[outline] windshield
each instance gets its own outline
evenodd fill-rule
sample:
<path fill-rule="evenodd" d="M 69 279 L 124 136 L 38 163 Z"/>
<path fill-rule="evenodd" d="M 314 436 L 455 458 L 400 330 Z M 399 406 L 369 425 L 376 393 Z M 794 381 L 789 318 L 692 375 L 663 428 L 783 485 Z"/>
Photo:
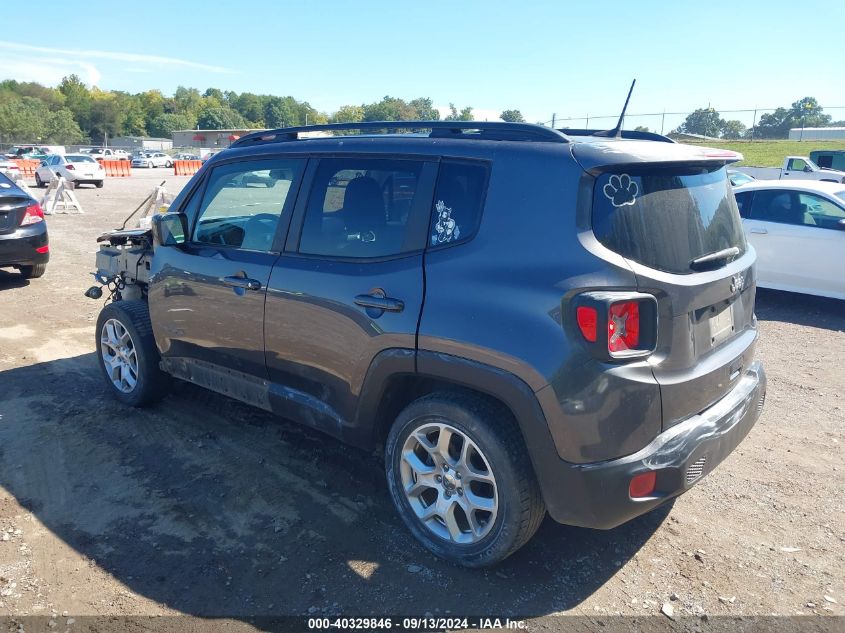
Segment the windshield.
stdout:
<path fill-rule="evenodd" d="M 845 201 L 845 190 L 843 190 L 835 193 L 834 195 L 844 201 Z"/>
<path fill-rule="evenodd" d="M 692 274 L 691 262 L 703 256 L 737 246 L 740 256 L 747 248 L 738 211 L 724 167 L 709 171 L 703 168 L 688 167 L 658 168 L 651 166 L 617 173 L 606 173 L 599 176 L 595 183 L 592 217 L 594 234 L 603 245 L 625 257 L 649 267 L 678 274 Z"/>

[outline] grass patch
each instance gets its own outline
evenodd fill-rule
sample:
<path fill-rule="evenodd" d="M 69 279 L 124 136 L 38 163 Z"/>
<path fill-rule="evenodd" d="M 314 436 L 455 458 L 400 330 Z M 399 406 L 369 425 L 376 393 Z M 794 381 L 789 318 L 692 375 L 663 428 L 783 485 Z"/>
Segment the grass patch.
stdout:
<path fill-rule="evenodd" d="M 799 156 L 808 156 L 812 150 L 845 150 L 845 140 L 828 141 L 807 141 L 772 140 L 768 141 L 709 141 L 700 145 L 711 147 L 728 149 L 744 154 L 744 161 L 736 164 L 740 165 L 770 167 L 781 167 L 786 156 L 794 155 Z"/>

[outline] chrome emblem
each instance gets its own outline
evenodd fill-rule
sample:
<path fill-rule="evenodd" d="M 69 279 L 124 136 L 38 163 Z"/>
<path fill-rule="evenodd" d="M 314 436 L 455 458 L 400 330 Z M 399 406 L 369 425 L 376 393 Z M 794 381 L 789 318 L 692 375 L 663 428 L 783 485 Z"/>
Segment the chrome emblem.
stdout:
<path fill-rule="evenodd" d="M 739 273 L 732 276 L 730 286 L 730 292 L 736 294 L 740 293 L 744 286 L 744 277 L 742 273 Z"/>

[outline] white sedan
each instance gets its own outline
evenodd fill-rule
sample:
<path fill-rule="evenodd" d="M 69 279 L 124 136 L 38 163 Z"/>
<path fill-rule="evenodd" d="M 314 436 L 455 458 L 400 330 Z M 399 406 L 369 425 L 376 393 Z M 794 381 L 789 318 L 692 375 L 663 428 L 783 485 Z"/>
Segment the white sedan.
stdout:
<path fill-rule="evenodd" d="M 747 238 L 757 252 L 758 283 L 759 287 L 845 299 L 845 278 L 842 274 L 845 251 L 845 184 L 813 181 L 758 181 L 737 187 L 734 191 Z"/>
<path fill-rule="evenodd" d="M 45 187 L 54 176 L 61 176 L 75 185 L 92 184 L 101 189 L 103 185 L 106 174 L 101 164 L 89 155 L 81 154 L 52 155 L 43 160 L 35 172 L 35 179 L 37 187 Z"/>
<path fill-rule="evenodd" d="M 18 164 L 9 159 L 0 156 L 0 173 L 4 174 L 14 181 L 21 180 L 21 173 Z"/>
<path fill-rule="evenodd" d="M 132 160 L 132 167 L 144 167 L 148 168 L 159 167 L 165 167 L 169 168 L 173 165 L 171 157 L 164 153 L 157 152 L 155 153 L 147 153 L 137 157 Z"/>

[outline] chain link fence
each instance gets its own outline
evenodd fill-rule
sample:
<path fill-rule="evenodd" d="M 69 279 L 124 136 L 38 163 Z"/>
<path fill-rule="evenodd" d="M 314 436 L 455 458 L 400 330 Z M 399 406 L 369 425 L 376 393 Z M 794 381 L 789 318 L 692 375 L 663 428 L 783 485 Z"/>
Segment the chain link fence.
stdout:
<path fill-rule="evenodd" d="M 711 109 L 724 121 L 738 121 L 742 127 L 735 126 L 731 132 L 740 131 L 736 136 L 732 134 L 724 138 L 743 140 L 785 140 L 790 137 L 784 135 L 781 139 L 773 138 L 762 138 L 754 129 L 760 122 L 761 117 L 766 114 L 773 114 L 778 108 L 750 108 L 730 110 Z M 664 111 L 647 113 L 629 113 L 625 115 L 624 129 L 646 128 L 650 131 L 665 135 L 676 131 L 693 112 L 673 112 Z M 559 128 L 610 129 L 614 128 L 619 118 L 619 113 L 612 114 L 572 116 L 553 114 L 549 120 L 540 123 L 544 125 Z M 831 116 L 831 121 L 845 121 L 845 106 L 823 107 L 823 113 Z M 790 140 L 801 140 L 801 125 L 792 125 L 797 128 L 799 137 Z M 845 142 L 845 132 L 839 137 Z"/>

